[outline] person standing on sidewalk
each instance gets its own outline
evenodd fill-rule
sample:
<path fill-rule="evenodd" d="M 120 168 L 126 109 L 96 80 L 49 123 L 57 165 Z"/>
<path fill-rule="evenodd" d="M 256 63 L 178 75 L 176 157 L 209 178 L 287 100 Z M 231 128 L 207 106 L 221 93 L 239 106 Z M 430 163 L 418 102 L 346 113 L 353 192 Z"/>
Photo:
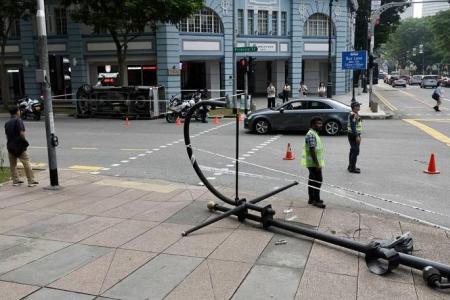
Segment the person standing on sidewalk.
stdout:
<path fill-rule="evenodd" d="M 308 92 L 308 88 L 307 87 L 304 83 L 304 81 L 301 81 L 300 84 L 299 93 L 301 97 L 305 97 L 306 96 Z"/>
<path fill-rule="evenodd" d="M 267 88 L 267 94 L 268 104 L 268 108 L 276 107 L 275 106 L 276 89 L 272 82 L 270 82 Z"/>
<path fill-rule="evenodd" d="M 349 161 L 348 171 L 352 173 L 360 173 L 360 169 L 356 167 L 357 158 L 359 154 L 360 150 L 361 137 L 362 129 L 362 125 L 361 118 L 359 114 L 361 104 L 358 102 L 351 102 L 351 108 L 352 110 L 349 115 L 348 119 L 348 123 L 347 127 L 349 144 L 350 144 Z"/>
<path fill-rule="evenodd" d="M 283 103 L 284 103 L 288 101 L 289 101 L 289 94 L 291 91 L 291 87 L 288 82 L 286 82 L 283 88 L 283 95 L 282 93 Z"/>
<path fill-rule="evenodd" d="M 308 189 L 308 193 L 309 197 L 308 204 L 321 208 L 325 208 L 326 206 L 320 198 L 320 189 L 323 181 L 322 174 L 322 168 L 324 165 L 323 146 L 318 133 L 322 130 L 323 120 L 319 117 L 313 117 L 310 122 L 310 129 L 306 135 L 305 138 L 303 149 L 301 162 L 302 166 L 307 167 L 309 172 Z"/>
<path fill-rule="evenodd" d="M 28 182 L 28 186 L 31 187 L 35 186 L 39 183 L 35 179 L 31 168 L 29 158 L 27 152 L 28 143 L 25 138 L 25 127 L 23 122 L 20 118 L 20 110 L 16 107 L 10 108 L 11 119 L 5 123 L 5 132 L 7 139 L 7 146 L 9 157 L 11 173 L 14 187 L 24 183 L 20 179 L 18 175 L 17 168 L 17 159 L 19 159 L 23 164 L 26 175 Z"/>
<path fill-rule="evenodd" d="M 319 86 L 318 87 L 318 91 L 317 89 L 319 97 L 326 97 L 326 88 L 324 82 L 320 82 Z"/>
<path fill-rule="evenodd" d="M 441 82 L 439 82 L 438 81 L 437 86 L 432 95 L 432 97 L 435 101 L 436 99 L 436 106 L 433 107 L 436 112 L 440 112 L 439 106 L 442 104 L 442 100 L 441 100 L 444 96 L 444 89 Z"/>

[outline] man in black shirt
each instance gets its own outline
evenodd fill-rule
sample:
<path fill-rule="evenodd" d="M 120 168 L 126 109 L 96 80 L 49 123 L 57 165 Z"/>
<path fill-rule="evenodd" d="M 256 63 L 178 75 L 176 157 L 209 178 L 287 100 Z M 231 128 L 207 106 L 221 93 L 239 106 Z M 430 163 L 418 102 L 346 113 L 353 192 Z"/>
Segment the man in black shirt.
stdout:
<path fill-rule="evenodd" d="M 24 167 L 28 182 L 28 186 L 31 187 L 35 186 L 39 183 L 34 180 L 34 176 L 31 168 L 29 158 L 27 152 L 28 143 L 25 138 L 25 127 L 23 122 L 20 118 L 20 110 L 16 107 L 12 107 L 10 110 L 11 119 L 5 123 L 5 132 L 7 139 L 7 146 L 9 157 L 11 173 L 13 181 L 13 185 L 17 186 L 24 182 L 19 179 L 17 168 L 17 158 L 21 161 Z"/>

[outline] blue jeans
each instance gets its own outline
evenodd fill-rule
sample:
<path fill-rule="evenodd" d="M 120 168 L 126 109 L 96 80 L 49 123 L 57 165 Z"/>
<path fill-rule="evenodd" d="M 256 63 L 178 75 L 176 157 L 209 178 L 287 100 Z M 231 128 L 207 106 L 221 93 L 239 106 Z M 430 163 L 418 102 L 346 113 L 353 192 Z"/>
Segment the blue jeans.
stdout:
<path fill-rule="evenodd" d="M 348 139 L 350 144 L 349 163 L 349 168 L 352 169 L 356 168 L 357 158 L 359 154 L 360 151 L 360 147 L 356 140 L 357 136 L 353 134 L 348 134 Z"/>

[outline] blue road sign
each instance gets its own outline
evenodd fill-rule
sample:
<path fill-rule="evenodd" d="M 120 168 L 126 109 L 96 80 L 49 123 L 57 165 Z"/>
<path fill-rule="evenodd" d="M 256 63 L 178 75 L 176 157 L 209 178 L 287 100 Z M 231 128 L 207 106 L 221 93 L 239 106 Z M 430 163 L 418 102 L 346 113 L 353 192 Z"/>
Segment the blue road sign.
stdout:
<path fill-rule="evenodd" d="M 367 51 L 345 51 L 343 52 L 342 53 L 342 69 L 347 69 L 360 70 L 367 69 Z"/>

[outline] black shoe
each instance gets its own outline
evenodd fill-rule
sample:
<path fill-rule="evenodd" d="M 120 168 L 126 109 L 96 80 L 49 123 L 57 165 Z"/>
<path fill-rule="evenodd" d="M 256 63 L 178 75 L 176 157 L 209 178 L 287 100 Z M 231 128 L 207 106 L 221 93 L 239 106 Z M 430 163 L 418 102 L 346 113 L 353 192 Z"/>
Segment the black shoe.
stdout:
<path fill-rule="evenodd" d="M 433 107 L 436 112 L 440 111 L 438 107 L 439 106 L 435 106 Z"/>
<path fill-rule="evenodd" d="M 358 168 L 350 168 L 347 170 L 351 173 L 355 173 L 357 174 L 361 173 L 360 169 Z"/>
<path fill-rule="evenodd" d="M 311 204 L 316 207 L 324 209 L 326 206 L 323 202 L 323 201 L 321 202 L 317 201 L 313 201 Z"/>
<path fill-rule="evenodd" d="M 323 200 L 314 201 L 310 199 L 308 200 L 308 204 L 313 204 L 314 202 L 323 203 Z"/>
<path fill-rule="evenodd" d="M 204 120 L 202 120 L 202 123 L 208 123 L 208 121 Z"/>

